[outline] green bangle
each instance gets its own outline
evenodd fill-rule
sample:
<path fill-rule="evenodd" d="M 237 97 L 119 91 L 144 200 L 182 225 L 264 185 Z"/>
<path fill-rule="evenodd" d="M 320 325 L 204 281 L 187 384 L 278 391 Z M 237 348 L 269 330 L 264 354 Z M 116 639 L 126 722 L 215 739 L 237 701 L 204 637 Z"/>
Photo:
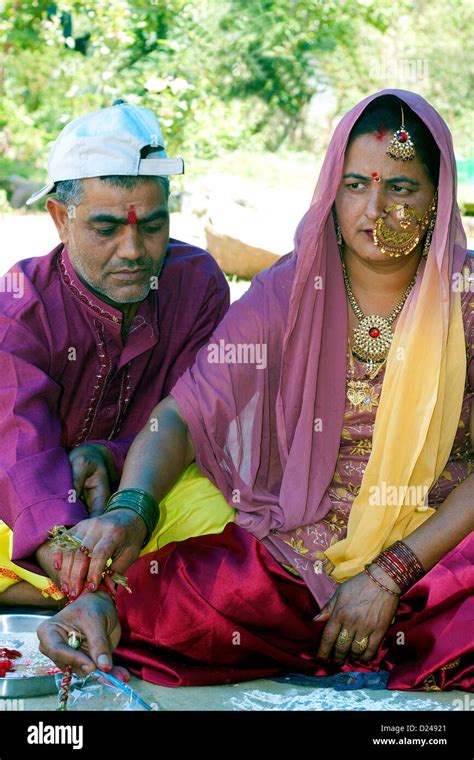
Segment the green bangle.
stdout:
<path fill-rule="evenodd" d="M 143 546 L 148 543 L 159 520 L 160 512 L 159 505 L 151 495 L 140 489 L 130 488 L 118 491 L 110 497 L 105 508 L 104 513 L 123 508 L 132 510 L 141 517 L 145 524 L 147 529 L 147 534 Z"/>
<path fill-rule="evenodd" d="M 112 495 L 108 501 L 106 511 L 114 508 L 118 508 L 118 505 L 137 509 L 137 511 L 143 512 L 150 516 L 150 523 L 159 521 L 159 508 L 154 498 L 146 492 L 140 489 L 130 489 L 121 490 Z"/>

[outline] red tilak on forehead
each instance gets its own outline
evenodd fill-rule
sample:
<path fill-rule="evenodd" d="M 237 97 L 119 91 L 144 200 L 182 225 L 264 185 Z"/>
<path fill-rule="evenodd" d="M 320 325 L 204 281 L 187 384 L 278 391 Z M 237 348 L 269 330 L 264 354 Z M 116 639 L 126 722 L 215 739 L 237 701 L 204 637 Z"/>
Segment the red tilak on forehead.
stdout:
<path fill-rule="evenodd" d="M 377 172 L 373 172 L 372 171 L 371 176 L 375 182 L 380 182 L 380 177 Z"/>
<path fill-rule="evenodd" d="M 132 204 L 131 204 L 128 211 L 128 222 L 131 224 L 137 224 L 137 218 L 134 205 Z"/>

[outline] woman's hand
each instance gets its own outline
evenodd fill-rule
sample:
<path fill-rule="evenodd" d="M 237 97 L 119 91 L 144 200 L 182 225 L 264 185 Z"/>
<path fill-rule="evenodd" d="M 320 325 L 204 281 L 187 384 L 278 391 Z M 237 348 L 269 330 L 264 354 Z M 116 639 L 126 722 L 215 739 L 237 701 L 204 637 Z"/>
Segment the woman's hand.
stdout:
<path fill-rule="evenodd" d="M 342 664 L 348 655 L 365 663 L 372 659 L 376 654 L 379 646 L 395 614 L 400 599 L 377 586 L 364 571 L 363 572 L 342 584 L 315 620 L 320 621 L 328 621 L 325 626 L 317 657 L 328 662 L 332 652 L 335 663 Z M 385 585 L 395 591 L 399 590 L 391 579 L 378 566 L 371 566 L 370 571 Z M 348 634 L 346 640 L 342 641 L 340 635 L 344 628 Z M 356 642 L 363 642 L 361 646 Z"/>
<path fill-rule="evenodd" d="M 82 543 L 93 556 L 89 557 L 78 550 L 63 553 L 61 572 L 62 585 L 66 584 L 66 594 L 75 598 L 81 593 L 84 583 L 92 592 L 97 589 L 102 579 L 102 574 L 106 568 L 108 559 L 112 559 L 111 569 L 123 574 L 140 553 L 147 531 L 144 521 L 133 511 L 125 508 L 115 510 L 95 518 L 86 519 L 77 524 L 71 531 Z M 107 586 L 111 581 L 105 575 Z"/>
<path fill-rule="evenodd" d="M 82 676 L 98 668 L 109 672 L 112 667 L 112 653 L 119 643 L 121 631 L 115 604 L 106 592 L 100 591 L 94 594 L 86 592 L 78 599 L 53 616 L 44 621 L 37 629 L 40 651 L 52 660 L 61 670 L 70 665 L 75 673 Z M 81 648 L 76 650 L 68 645 L 68 635 L 72 631 L 79 635 L 82 641 Z"/>
<path fill-rule="evenodd" d="M 80 594 L 84 584 L 92 591 L 98 588 L 108 559 L 116 560 L 112 569 L 123 574 L 139 553 L 146 535 L 146 526 L 140 517 L 130 510 L 115 510 L 109 514 L 104 514 L 104 510 L 111 493 L 111 488 L 117 484 L 117 476 L 111 452 L 105 445 L 92 443 L 75 447 L 69 454 L 75 491 L 85 504 L 91 517 L 82 521 L 70 529 L 71 533 L 82 540 L 85 547 L 94 554 L 91 558 L 79 551 L 63 551 L 48 539 L 37 551 L 37 560 L 63 593 L 75 599 Z M 108 576 L 104 576 L 106 585 L 113 591 L 113 584 Z"/>
<path fill-rule="evenodd" d="M 38 560 L 43 568 L 47 570 L 47 563 L 52 555 L 54 560 L 55 579 L 62 592 L 74 599 L 79 596 L 85 585 L 91 592 L 97 589 L 102 579 L 102 574 L 106 568 L 108 560 L 112 559 L 111 569 L 123 575 L 139 554 L 147 533 L 146 525 L 140 516 L 130 509 L 123 508 L 114 510 L 94 518 L 83 520 L 68 531 L 80 540 L 83 546 L 92 554 L 90 558 L 79 550 L 58 552 L 51 541 L 39 548 L 50 555 L 45 557 L 37 553 Z M 105 583 L 112 591 L 114 585 L 109 576 L 105 575 Z"/>

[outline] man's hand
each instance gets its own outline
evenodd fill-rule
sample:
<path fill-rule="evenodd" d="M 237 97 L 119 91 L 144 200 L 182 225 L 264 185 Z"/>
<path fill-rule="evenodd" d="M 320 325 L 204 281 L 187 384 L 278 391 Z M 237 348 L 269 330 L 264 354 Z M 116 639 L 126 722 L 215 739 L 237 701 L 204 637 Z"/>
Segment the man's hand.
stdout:
<path fill-rule="evenodd" d="M 69 455 L 73 479 L 73 484 L 78 497 L 84 502 L 92 518 L 103 514 L 107 502 L 111 494 L 111 489 L 116 487 L 118 483 L 118 478 L 113 458 L 109 449 L 105 445 L 92 443 L 82 445 L 72 449 Z M 65 594 L 69 594 L 70 569 L 72 565 L 72 558 L 54 545 L 51 541 L 47 540 L 38 549 L 36 553 L 36 560 L 40 566 L 54 582 Z"/>
<path fill-rule="evenodd" d="M 112 455 L 109 449 L 105 445 L 92 443 L 78 446 L 71 450 L 69 457 L 72 470 L 74 488 L 78 497 L 83 501 L 92 517 L 102 514 L 113 489 L 117 484 L 118 479 Z"/>
<path fill-rule="evenodd" d="M 40 651 L 51 659 L 61 669 L 71 665 L 74 673 L 82 676 L 99 668 L 108 672 L 112 667 L 112 652 L 119 643 L 121 630 L 114 602 L 106 592 L 93 593 L 86 592 L 78 599 L 55 615 L 44 621 L 37 630 Z M 76 650 L 67 645 L 68 635 L 72 630 L 81 636 L 82 644 L 81 649 Z"/>
<path fill-rule="evenodd" d="M 334 661 L 341 665 L 348 656 L 366 663 L 376 655 L 379 646 L 392 620 L 399 603 L 399 598 L 378 587 L 364 571 L 342 584 L 315 620 L 320 621 L 328 621 L 325 626 L 317 657 L 327 662 L 334 648 Z M 343 644 L 338 640 L 339 634 L 345 628 L 349 635 Z M 385 577 L 382 582 L 397 591 L 395 584 L 381 571 Z M 356 643 L 362 641 L 368 637 L 368 646 L 363 649 Z M 372 565 L 371 571 L 374 575 L 381 569 Z"/>

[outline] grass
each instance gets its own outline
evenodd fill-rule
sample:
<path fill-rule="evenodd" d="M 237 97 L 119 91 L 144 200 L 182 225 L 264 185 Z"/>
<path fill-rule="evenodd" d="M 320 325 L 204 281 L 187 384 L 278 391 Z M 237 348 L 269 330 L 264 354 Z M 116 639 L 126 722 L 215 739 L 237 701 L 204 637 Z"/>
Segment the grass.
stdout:
<path fill-rule="evenodd" d="M 226 153 L 211 160 L 189 159 L 187 172 L 191 180 L 214 174 L 225 174 L 235 176 L 245 180 L 252 180 L 276 188 L 281 186 L 292 190 L 310 190 L 314 188 L 322 161 L 322 156 L 317 156 L 308 152 L 294 152 L 281 150 L 277 153 L 271 152 L 249 152 L 240 150 Z"/>

